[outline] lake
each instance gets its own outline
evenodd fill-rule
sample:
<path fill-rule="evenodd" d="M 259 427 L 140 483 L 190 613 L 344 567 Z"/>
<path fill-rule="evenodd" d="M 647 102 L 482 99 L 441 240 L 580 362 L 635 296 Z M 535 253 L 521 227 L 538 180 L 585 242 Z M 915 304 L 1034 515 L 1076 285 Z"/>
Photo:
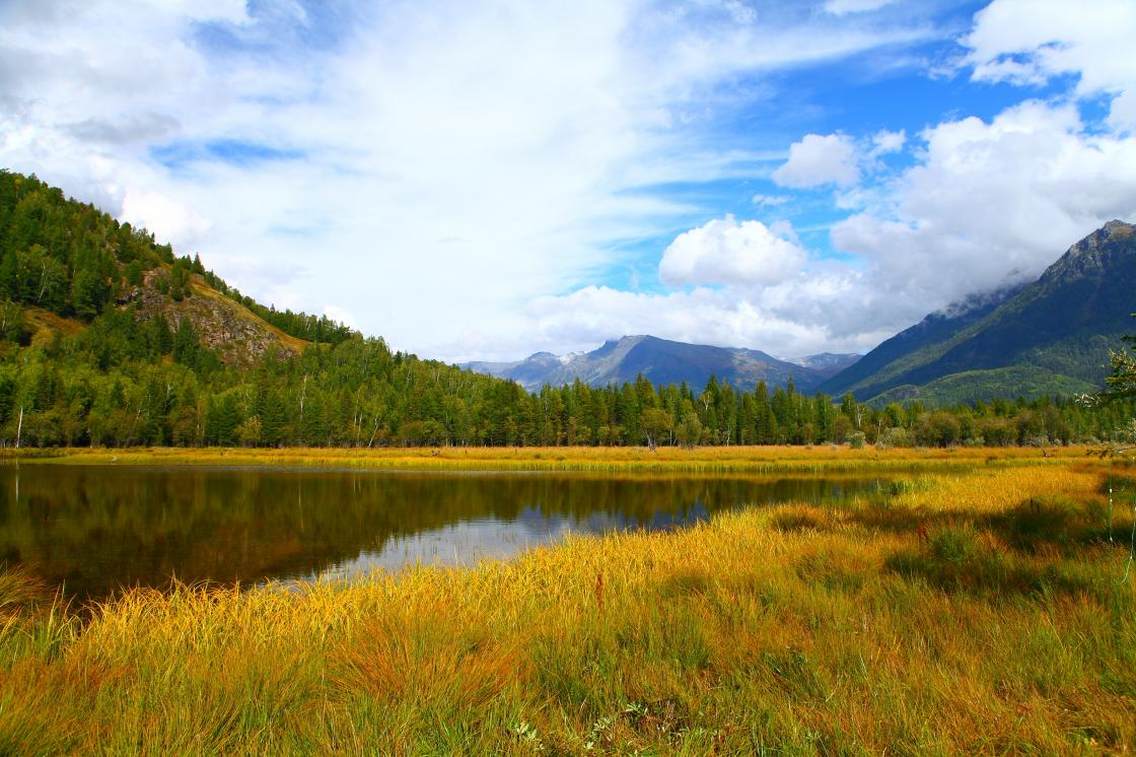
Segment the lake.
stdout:
<path fill-rule="evenodd" d="M 395 569 L 415 563 L 472 564 L 484 558 L 508 557 L 530 547 L 557 541 L 569 533 L 601 533 L 615 530 L 672 528 L 704 520 L 717 511 L 796 500 L 819 504 L 878 490 L 888 482 L 874 478 L 656 476 L 529 473 L 436 473 L 223 467 L 46 465 L 0 464 L 0 564 L 19 566 L 71 597 L 100 599 L 125 586 L 167 587 L 171 577 L 188 582 L 257 582 L 325 577 L 355 578 L 377 569 Z"/>

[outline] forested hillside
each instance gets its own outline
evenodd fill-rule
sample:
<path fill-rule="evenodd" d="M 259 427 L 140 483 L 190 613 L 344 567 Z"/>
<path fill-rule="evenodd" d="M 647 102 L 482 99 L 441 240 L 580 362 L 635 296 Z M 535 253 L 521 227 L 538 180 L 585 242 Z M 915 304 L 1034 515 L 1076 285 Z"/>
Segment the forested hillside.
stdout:
<path fill-rule="evenodd" d="M 973 303 L 960 313 L 948 316 L 934 315 L 876 348 L 859 362 L 822 385 L 820 389 L 840 393 L 851 391 L 862 400 L 921 399 L 938 404 L 1006 396 L 1009 390 L 1033 397 L 1049 394 L 1090 392 L 1101 385 L 1109 369 L 1109 352 L 1121 345 L 1121 336 L 1130 330 L 1136 283 L 1136 226 L 1113 220 L 1070 247 L 1036 282 Z"/>
<path fill-rule="evenodd" d="M 931 412 L 918 403 L 877 408 L 798 392 L 791 382 L 770 392 L 764 383 L 742 390 L 713 379 L 702 389 L 675 384 L 657 388 L 645 379 L 595 389 L 579 382 L 529 393 L 517 384 L 390 350 L 380 338 L 367 338 L 325 318 L 271 309 L 241 295 L 208 271 L 196 257 L 177 257 L 169 246 L 31 177 L 0 171 L 0 444 L 5 446 L 104 445 L 388 445 L 741 444 L 881 441 L 888 444 L 1049 443 L 1100 437 L 1126 424 L 1134 408 L 1122 402 L 1089 409 L 1069 401 L 998 402 Z"/>

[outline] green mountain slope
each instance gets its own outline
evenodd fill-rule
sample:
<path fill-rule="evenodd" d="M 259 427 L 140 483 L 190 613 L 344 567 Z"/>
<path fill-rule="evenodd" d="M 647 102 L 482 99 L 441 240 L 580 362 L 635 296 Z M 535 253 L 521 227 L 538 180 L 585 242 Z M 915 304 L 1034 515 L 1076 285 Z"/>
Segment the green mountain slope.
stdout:
<path fill-rule="evenodd" d="M 351 330 L 326 318 L 267 308 L 244 296 L 203 267 L 199 259 L 175 256 L 170 245 L 157 243 L 149 232 L 121 223 L 92 206 L 68 199 L 62 192 L 32 177 L 0 170 L 0 299 L 20 308 L 23 318 L 0 322 L 19 340 L 28 341 L 35 334 L 42 340 L 52 334 L 74 335 L 103 315 L 129 311 L 139 323 L 163 319 L 166 328 L 178 329 L 184 321 L 204 348 L 213 351 L 225 363 L 249 363 L 273 348 L 297 354 L 312 341 L 336 343 L 351 336 Z"/>
<path fill-rule="evenodd" d="M 596 388 L 580 380 L 527 393 L 520 384 L 390 350 L 381 338 L 366 338 L 324 318 L 272 309 L 241 295 L 188 256 L 179 257 L 145 231 L 131 227 L 31 177 L 0 171 L 0 447 L 109 446 L 176 446 L 587 445 L 811 443 L 841 442 L 861 427 L 869 444 L 878 430 L 898 428 L 919 444 L 951 444 L 978 436 L 947 435 L 923 407 L 877 409 L 760 383 L 744 393 L 728 382 L 708 381 L 704 388 L 672 383 L 657 387 L 638 374 L 674 358 L 669 344 L 648 343 L 650 350 L 611 350 L 609 357 L 635 374 L 633 382 Z M 981 409 L 953 408 L 961 419 L 977 414 L 1000 427 L 999 444 L 1043 437 L 1059 441 L 1104 437 L 1132 418 L 1132 403 L 1117 403 L 1087 411 L 1073 403 L 993 403 Z M 1031 377 L 994 370 L 987 375 L 1007 395 Z M 823 355 L 804 359 L 825 369 L 842 358 Z M 678 354 L 704 358 L 703 350 L 677 345 Z M 988 434 L 983 423 L 970 423 L 966 434 Z"/>
<path fill-rule="evenodd" d="M 1108 353 L 1131 328 L 1131 314 L 1136 308 L 1136 227 L 1114 220 L 1074 245 L 1035 282 L 1017 291 L 954 316 L 931 316 L 866 355 L 860 362 L 826 382 L 820 389 L 835 394 L 851 392 L 859 399 L 917 398 L 942 404 L 963 398 L 974 400 L 1005 396 L 1036 396 L 1093 390 L 1101 385 L 1109 367 Z"/>

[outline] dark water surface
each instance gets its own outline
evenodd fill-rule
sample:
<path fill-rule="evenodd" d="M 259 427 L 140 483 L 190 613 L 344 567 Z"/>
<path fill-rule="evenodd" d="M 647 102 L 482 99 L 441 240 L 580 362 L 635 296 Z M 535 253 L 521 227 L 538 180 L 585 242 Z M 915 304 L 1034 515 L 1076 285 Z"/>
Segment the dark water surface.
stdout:
<path fill-rule="evenodd" d="M 880 479 L 696 477 L 488 473 L 412 473 L 199 467 L 87 466 L 0 464 L 0 564 L 18 565 L 75 598 L 101 598 L 124 586 L 168 586 L 169 580 L 253 583 L 271 579 L 361 575 L 378 568 L 392 569 L 415 563 L 471 564 L 483 558 L 510 556 L 528 547 L 558 540 L 569 532 L 595 533 L 636 528 L 655 530 L 705 520 L 715 511 L 796 499 L 818 504 L 881 488 Z"/>

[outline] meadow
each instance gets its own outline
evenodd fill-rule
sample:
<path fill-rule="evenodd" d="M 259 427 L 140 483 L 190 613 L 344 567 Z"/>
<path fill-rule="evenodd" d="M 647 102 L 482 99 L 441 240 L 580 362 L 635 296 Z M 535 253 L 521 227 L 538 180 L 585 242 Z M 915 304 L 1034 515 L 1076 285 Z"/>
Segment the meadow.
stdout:
<path fill-rule="evenodd" d="M 1059 460 L 1082 460 L 1097 454 L 1099 447 L 1077 445 L 1037 448 L 1011 447 L 879 448 L 870 445 L 858 449 L 845 445 L 825 445 L 662 447 L 653 450 L 643 447 L 508 447 L 466 446 L 353 448 L 346 447 L 222 448 L 131 447 L 125 448 L 33 448 L 0 450 L 0 460 L 17 460 L 74 465 L 181 465 L 303 467 L 339 469 L 374 469 L 504 471 L 618 472 L 735 473 L 755 474 L 860 471 L 968 468 L 978 464 L 1044 465 Z"/>
<path fill-rule="evenodd" d="M 134 589 L 100 604 L 70 608 L 17 570 L 0 574 L 0 752 L 256 752 L 513 753 L 997 752 L 1094 753 L 1136 749 L 1136 569 L 1129 565 L 1136 469 L 1084 449 L 919 451 L 816 447 L 812 449 L 599 450 L 235 451 L 69 453 L 90 463 L 180 459 L 205 464 L 498 467 L 503 469 L 764 471 L 905 470 L 888 491 L 822 507 L 793 503 L 732 513 L 674 532 L 581 537 L 468 569 L 416 567 L 359 581 L 248 588 L 180 586 L 168 593 Z"/>

